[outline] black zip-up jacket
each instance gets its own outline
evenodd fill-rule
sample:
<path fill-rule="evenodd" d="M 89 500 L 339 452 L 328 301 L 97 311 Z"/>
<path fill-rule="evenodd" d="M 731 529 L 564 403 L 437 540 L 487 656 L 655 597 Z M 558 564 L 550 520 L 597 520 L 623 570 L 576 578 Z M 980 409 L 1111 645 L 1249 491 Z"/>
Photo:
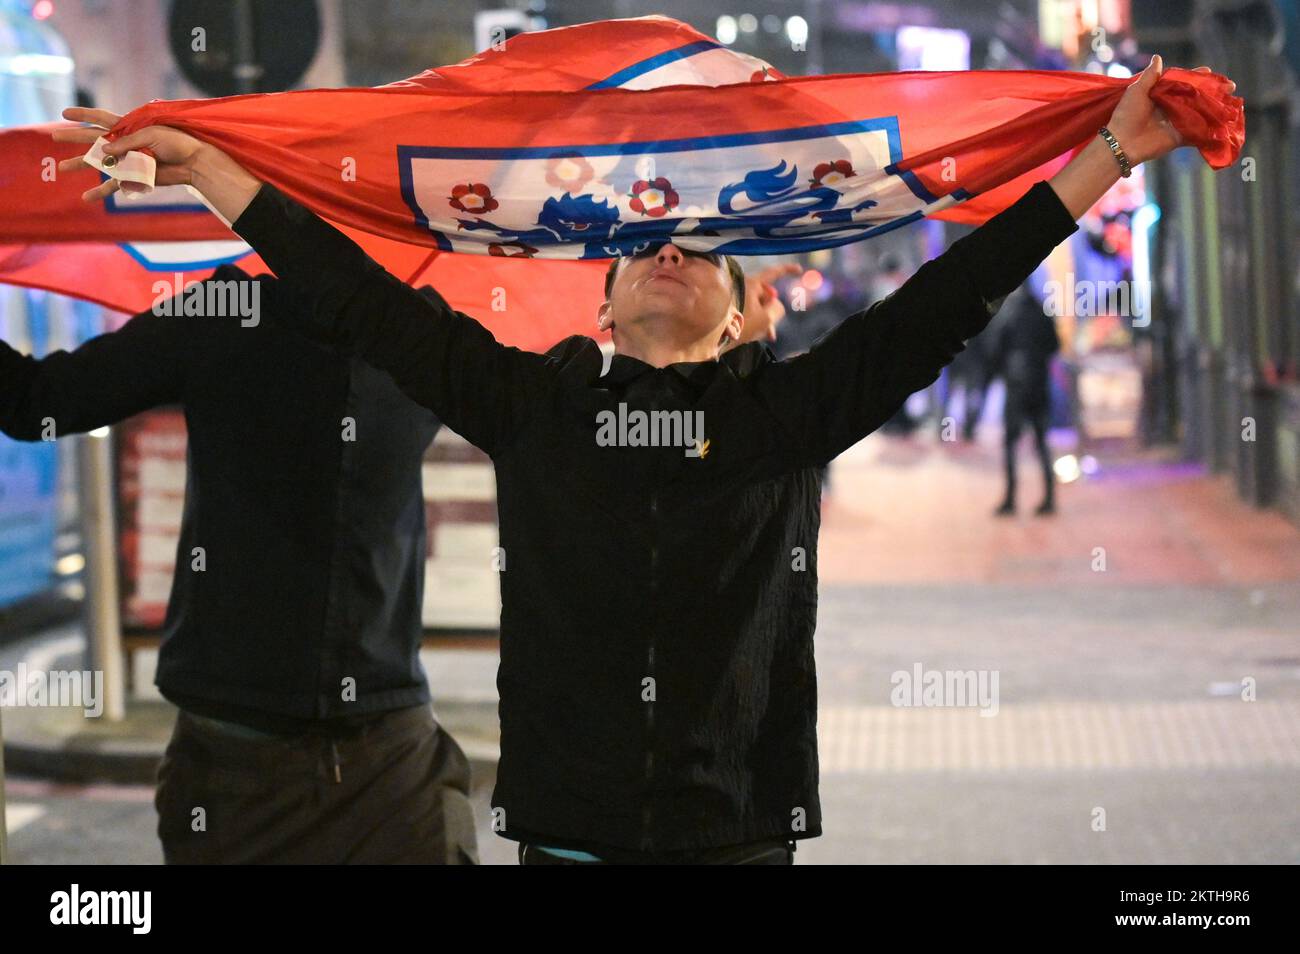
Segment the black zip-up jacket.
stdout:
<path fill-rule="evenodd" d="M 35 360 L 0 342 L 0 430 L 18 440 L 39 440 L 44 417 L 53 418 L 58 437 L 116 423 L 149 408 L 179 405 L 188 428 L 188 472 L 176 566 L 155 681 L 165 696 L 187 710 L 269 730 L 292 731 L 330 722 L 429 702 L 429 691 L 419 660 L 425 553 L 421 460 L 439 425 L 432 413 L 403 396 L 386 373 L 288 331 L 298 301 L 277 279 L 260 280 L 258 322 L 246 326 L 240 316 L 172 316 L 146 311 L 75 349 Z M 241 269 L 223 265 L 210 282 L 249 281 Z M 355 679 L 356 701 L 344 701 L 344 678 Z M 204 548 L 205 569 L 193 570 L 193 547 Z M 354 418 L 353 440 L 345 440 L 345 418 Z"/>
<path fill-rule="evenodd" d="M 714 362 L 657 369 L 628 356 L 615 356 L 605 376 L 596 341 L 575 335 L 542 356 L 501 345 L 471 317 L 425 300 L 366 256 L 355 243 L 268 184 L 233 225 L 277 274 L 312 302 L 312 330 L 389 372 L 404 391 L 493 458 L 497 476 L 500 538 L 503 548 L 500 691 L 501 755 L 493 804 L 503 811 L 504 836 L 575 848 L 665 852 L 820 834 L 813 641 L 817 598 L 818 468 L 887 420 L 911 393 L 931 383 L 1018 284 L 1077 226 L 1049 184 L 1039 182 L 1011 208 L 960 240 L 892 295 L 847 319 L 807 354 L 779 363 L 760 342 L 738 347 Z M 706 451 L 692 458 L 680 447 L 600 446 L 598 414 L 620 405 L 702 412 Z"/>

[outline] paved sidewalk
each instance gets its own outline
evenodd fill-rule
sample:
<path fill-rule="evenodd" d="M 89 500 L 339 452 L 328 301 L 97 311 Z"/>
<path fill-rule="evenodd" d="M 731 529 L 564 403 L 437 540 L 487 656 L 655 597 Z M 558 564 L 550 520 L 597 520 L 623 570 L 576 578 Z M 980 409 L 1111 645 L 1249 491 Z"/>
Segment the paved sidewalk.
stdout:
<path fill-rule="evenodd" d="M 801 862 L 1231 863 L 1300 861 L 1300 553 L 1300 532 L 1277 513 L 1256 511 L 1236 499 L 1229 481 L 1151 454 L 1101 461 L 1097 476 L 1060 488 L 1056 517 L 1031 517 L 1040 490 L 1032 461 L 1022 457 L 1022 515 L 1008 520 L 990 515 L 1002 492 L 997 441 L 954 447 L 923 434 L 909 440 L 871 438 L 837 460 L 821 538 L 818 659 L 824 835 L 800 851 Z M 997 716 L 982 717 L 976 709 L 891 706 L 892 677 L 920 664 L 926 670 L 999 673 Z M 1242 701 L 1243 682 L 1254 686 L 1256 702 Z M 1105 571 L 1096 569 L 1096 547 L 1105 548 Z"/>
<path fill-rule="evenodd" d="M 1025 440 L 1019 460 L 1019 515 L 995 520 L 990 515 L 1002 497 L 999 434 L 989 431 L 978 444 L 944 443 L 926 431 L 907 439 L 872 436 L 836 459 L 819 545 L 819 572 L 822 583 L 939 583 L 947 581 L 1080 585 L 1113 588 L 1116 584 L 1229 585 L 1300 582 L 1300 531 L 1277 512 L 1255 510 L 1237 499 L 1229 476 L 1208 476 L 1198 467 L 1170 460 L 1168 452 L 1154 451 L 1114 460 L 1100 458 L 1098 474 L 1058 487 L 1058 514 L 1042 519 L 1031 515 L 1041 496 L 1041 480 Z M 1094 549 L 1104 547 L 1106 571 L 1094 571 Z"/>

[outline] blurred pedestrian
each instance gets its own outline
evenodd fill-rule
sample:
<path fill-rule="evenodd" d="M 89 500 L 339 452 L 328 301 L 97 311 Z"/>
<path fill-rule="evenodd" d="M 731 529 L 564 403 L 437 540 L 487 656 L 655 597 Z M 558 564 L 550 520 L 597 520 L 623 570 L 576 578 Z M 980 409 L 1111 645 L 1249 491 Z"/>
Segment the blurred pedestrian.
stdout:
<path fill-rule="evenodd" d="M 1015 513 L 1017 485 L 1016 448 L 1026 425 L 1032 430 L 1035 450 L 1041 469 L 1044 486 L 1043 498 L 1035 512 L 1038 516 L 1055 513 L 1055 481 L 1047 438 L 1049 419 L 1049 362 L 1060 346 L 1054 319 L 1047 313 L 1027 280 L 1006 303 L 1007 317 L 993 329 L 993 363 L 996 374 L 1002 377 L 1006 390 L 1004 413 L 1004 451 L 1005 495 L 995 514 L 1003 517 Z"/>

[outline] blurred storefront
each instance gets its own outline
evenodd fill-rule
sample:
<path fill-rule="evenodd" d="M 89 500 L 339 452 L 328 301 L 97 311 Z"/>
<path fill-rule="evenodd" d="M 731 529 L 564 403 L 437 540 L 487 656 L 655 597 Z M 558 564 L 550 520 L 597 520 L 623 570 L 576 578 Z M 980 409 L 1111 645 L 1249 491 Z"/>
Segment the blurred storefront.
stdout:
<path fill-rule="evenodd" d="M 872 28 L 873 48 L 887 57 L 890 69 L 933 65 L 901 61 L 908 45 L 898 40 L 906 23 L 967 30 L 969 68 L 1074 69 L 1127 78 L 1159 51 L 1167 64 L 1189 68 L 1205 65 L 1234 79 L 1246 104 L 1247 143 L 1238 166 L 1216 172 L 1189 149 L 1138 169 L 1081 218 L 1079 231 L 1049 259 L 1035 281 L 1053 284 L 1064 301 L 1057 320 L 1063 347 L 1058 361 L 1081 443 L 1102 441 L 1179 446 L 1186 458 L 1233 477 L 1242 498 L 1260 507 L 1277 507 L 1300 524 L 1300 267 L 1300 226 L 1294 210 L 1300 194 L 1299 131 L 1300 0 L 1039 0 L 1033 13 L 1012 4 L 974 25 L 943 2 L 888 5 L 869 11 L 857 4 L 834 5 L 836 22 Z M 934 255 L 965 230 L 946 225 Z M 824 269 L 832 286 L 839 278 L 838 260 Z M 876 240 L 873 251 L 886 255 L 886 240 Z"/>
<path fill-rule="evenodd" d="M 1163 330 L 1156 349 L 1158 422 L 1154 438 L 1180 443 L 1188 459 L 1203 460 L 1212 470 L 1233 474 L 1241 497 L 1260 507 L 1276 506 L 1300 523 L 1300 390 L 1297 386 L 1297 223 L 1295 215 L 1297 126 L 1295 37 L 1287 38 L 1286 26 L 1300 27 L 1294 0 L 1247 2 L 1224 0 L 1188 0 L 1134 5 L 1135 32 L 1145 51 L 1160 51 L 1171 64 L 1204 65 L 1233 78 L 1245 102 L 1247 141 L 1238 167 L 1215 173 L 1189 151 L 1181 151 L 1151 168 L 1152 189 L 1165 214 L 1153 251 L 1158 290 L 1153 302 L 1153 327 Z"/>

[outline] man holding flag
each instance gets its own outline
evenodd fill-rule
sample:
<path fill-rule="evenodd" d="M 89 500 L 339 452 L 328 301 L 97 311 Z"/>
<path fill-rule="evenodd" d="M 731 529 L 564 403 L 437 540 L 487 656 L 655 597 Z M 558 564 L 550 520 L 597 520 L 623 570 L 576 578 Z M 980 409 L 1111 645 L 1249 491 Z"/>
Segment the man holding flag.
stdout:
<path fill-rule="evenodd" d="M 150 126 L 121 136 L 104 150 L 113 158 L 146 149 L 156 158 L 158 184 L 191 183 L 310 307 L 283 320 L 388 372 L 404 392 L 494 458 L 503 550 L 500 689 L 501 751 L 492 827 L 519 844 L 523 863 L 791 863 L 796 841 L 820 834 L 813 641 L 820 467 L 886 421 L 911 393 L 930 384 L 1031 271 L 1077 227 L 1075 220 L 1134 165 L 1166 154 L 1183 141 L 1148 95 L 1162 70 L 1157 56 L 1124 93 L 1106 127 L 1060 171 L 929 263 L 889 297 L 851 316 L 806 354 L 780 362 L 759 342 L 731 346 L 743 335 L 744 278 L 726 257 L 680 246 L 662 235 L 616 260 L 596 322 L 612 333 L 616 352 L 605 374 L 595 340 L 572 336 L 542 355 L 501 346 L 473 318 L 422 296 L 383 270 L 342 234 L 215 147 L 172 127 Z M 686 424 L 670 433 L 692 439 L 649 442 L 634 424 L 610 442 L 608 423 L 639 414 Z M 73 109 L 64 117 L 101 126 L 55 133 L 60 140 L 91 143 L 119 119 L 111 113 Z M 119 187 L 112 179 L 85 193 L 96 201 Z"/>

